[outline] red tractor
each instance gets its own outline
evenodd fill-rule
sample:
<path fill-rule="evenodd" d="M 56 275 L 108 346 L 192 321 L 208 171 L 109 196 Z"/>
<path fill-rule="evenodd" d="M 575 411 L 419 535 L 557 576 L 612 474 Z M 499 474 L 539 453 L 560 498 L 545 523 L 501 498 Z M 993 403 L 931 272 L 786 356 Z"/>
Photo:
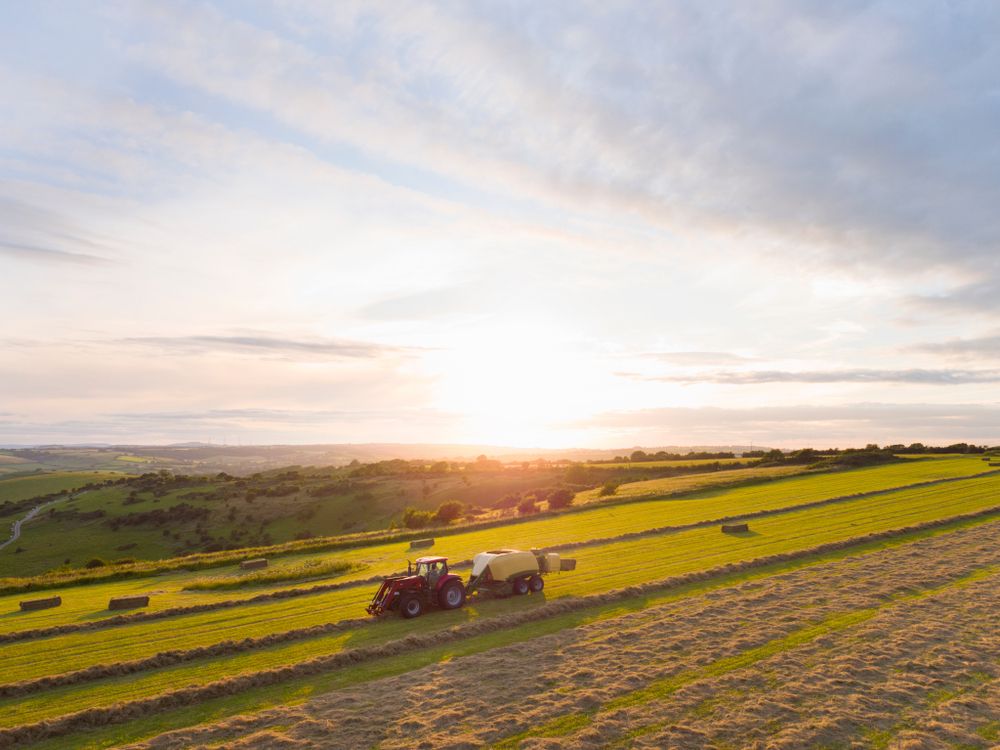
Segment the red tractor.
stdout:
<path fill-rule="evenodd" d="M 448 610 L 460 608 L 466 601 L 466 590 L 461 578 L 448 572 L 447 557 L 422 557 L 417 559 L 415 565 L 409 562 L 407 575 L 392 576 L 385 578 L 367 609 L 368 614 L 379 616 L 397 610 L 404 618 L 416 618 L 429 608 L 435 606 Z"/>

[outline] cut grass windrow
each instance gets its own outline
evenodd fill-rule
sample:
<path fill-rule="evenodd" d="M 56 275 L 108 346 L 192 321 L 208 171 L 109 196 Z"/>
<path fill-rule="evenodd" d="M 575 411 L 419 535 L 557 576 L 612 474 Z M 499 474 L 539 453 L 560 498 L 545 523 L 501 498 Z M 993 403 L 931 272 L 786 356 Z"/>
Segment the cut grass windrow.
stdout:
<path fill-rule="evenodd" d="M 821 637 L 856 627 L 884 612 L 906 603 L 936 595 L 944 591 L 962 587 L 995 575 L 996 567 L 991 565 L 937 586 L 898 596 L 879 606 L 836 614 L 818 623 L 807 625 L 789 634 L 737 654 L 719 659 L 704 666 L 688 670 L 662 678 L 635 690 L 619 695 L 593 710 L 562 715 L 546 723 L 504 738 L 492 746 L 493 750 L 516 750 L 523 741 L 530 738 L 565 737 L 590 726 L 598 715 L 667 699 L 683 687 L 703 679 L 716 678 L 754 665 L 764 660 L 812 642 Z M 631 728 L 626 736 L 609 747 L 627 747 L 636 738 L 664 728 L 666 721 Z"/>
<path fill-rule="evenodd" d="M 241 599 L 220 601 L 170 608 L 164 610 L 113 616 L 95 620 L 0 633 L 0 644 L 102 629 L 180 616 L 197 614 L 257 604 L 268 601 L 320 594 L 358 586 L 367 586 L 382 580 L 383 574 L 365 578 L 291 589 L 286 589 Z M 895 487 L 882 487 L 868 491 L 822 498 L 799 504 L 783 504 L 779 499 L 758 510 L 748 510 L 715 518 L 630 531 L 610 537 L 591 538 L 547 545 L 548 549 L 565 551 L 608 544 L 715 525 L 735 520 L 751 520 L 838 503 L 844 503 L 896 492 L 900 492 L 952 482 L 963 482 L 999 474 L 997 470 L 964 476 L 948 476 Z M 470 559 L 451 562 L 452 569 L 460 569 L 471 564 Z M 719 503 L 720 507 L 739 511 L 742 503 Z M 593 507 L 586 509 L 591 513 L 600 513 L 602 520 L 606 509 Z M 676 506 L 680 518 L 690 516 L 690 512 L 682 513 L 688 509 Z M 805 492 L 805 485 L 794 484 L 792 492 Z M 585 528 L 609 528 L 609 523 L 589 525 Z M 490 540 L 483 538 L 483 548 L 491 547 Z M 706 512 L 700 506 L 690 511 Z M 647 504 L 653 501 L 646 499 L 641 502 Z"/>
<path fill-rule="evenodd" d="M 154 696 L 105 707 L 96 707 L 31 723 L 0 730 L 0 748 L 16 746 L 52 737 L 62 736 L 84 728 L 127 721 L 149 713 L 174 709 L 195 703 L 313 675 L 385 657 L 404 654 L 518 626 L 593 607 L 597 607 L 651 594 L 720 576 L 788 562 L 967 522 L 1000 515 L 1000 505 L 980 511 L 848 539 L 794 552 L 788 552 L 642 584 L 602 594 L 564 599 L 505 616 L 473 621 L 441 631 L 413 635 L 378 645 L 342 651 L 277 668 L 248 673 L 199 685 L 164 692 Z"/>

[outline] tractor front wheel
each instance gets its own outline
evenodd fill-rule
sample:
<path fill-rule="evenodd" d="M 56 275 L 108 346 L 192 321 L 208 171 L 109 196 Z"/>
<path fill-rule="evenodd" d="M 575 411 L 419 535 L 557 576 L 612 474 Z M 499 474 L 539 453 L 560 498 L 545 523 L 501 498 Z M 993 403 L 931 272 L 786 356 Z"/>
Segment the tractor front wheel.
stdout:
<path fill-rule="evenodd" d="M 528 582 L 528 586 L 531 592 L 536 593 L 541 592 L 544 587 L 544 580 L 541 576 L 537 575 L 533 575 Z"/>
<path fill-rule="evenodd" d="M 463 585 L 457 581 L 453 581 L 445 586 L 439 594 L 439 603 L 442 608 L 447 610 L 460 608 L 465 602 L 465 591 Z"/>
<path fill-rule="evenodd" d="M 418 596 L 410 595 L 405 597 L 400 601 L 399 608 L 400 613 L 404 618 L 409 619 L 415 618 L 419 616 L 423 613 L 423 603 Z"/>
<path fill-rule="evenodd" d="M 512 581 L 512 593 L 515 595 L 523 595 L 528 593 L 529 589 L 528 579 L 519 578 Z"/>

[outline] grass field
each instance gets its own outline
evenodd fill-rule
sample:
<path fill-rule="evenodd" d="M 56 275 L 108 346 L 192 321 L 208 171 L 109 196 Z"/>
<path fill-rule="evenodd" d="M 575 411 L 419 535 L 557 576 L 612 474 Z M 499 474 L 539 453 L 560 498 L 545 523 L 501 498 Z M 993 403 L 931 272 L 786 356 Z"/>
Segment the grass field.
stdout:
<path fill-rule="evenodd" d="M 19 501 L 67 490 L 71 490 L 93 482 L 102 482 L 108 479 L 114 479 L 121 475 L 110 472 L 55 472 L 29 476 L 4 478 L 0 477 L 0 503 L 11 501 Z"/>
<path fill-rule="evenodd" d="M 680 499 L 642 501 L 622 505 L 594 506 L 574 513 L 441 537 L 433 552 L 449 555 L 453 562 L 466 559 L 484 549 L 506 546 L 527 548 L 550 546 L 641 531 L 648 529 L 795 505 L 858 492 L 874 491 L 936 479 L 944 479 L 982 472 L 982 465 L 966 458 L 876 467 L 830 474 L 794 477 L 771 482 L 725 490 L 704 490 Z M 109 616 L 102 612 L 109 597 L 126 591 L 163 591 L 154 598 L 150 608 L 166 608 L 220 599 L 218 593 L 179 592 L 185 584 L 207 573 L 198 571 L 63 590 L 65 603 L 61 609 L 19 614 L 8 629 L 27 629 L 63 623 L 73 618 Z M 406 541 L 330 552 L 283 556 L 273 563 L 277 568 L 292 567 L 306 561 L 331 559 L 365 565 L 368 569 L 353 576 L 366 578 L 373 574 L 394 572 L 405 566 L 406 559 L 413 556 Z M 0 596 L 0 613 L 13 610 L 22 595 Z M 237 598 L 251 594 L 232 591 L 220 598 Z"/>
<path fill-rule="evenodd" d="M 983 463 L 963 458 L 922 461 L 821 475 L 793 476 L 754 486 L 705 490 L 681 499 L 655 500 L 588 508 L 575 513 L 440 538 L 434 550 L 461 560 L 480 550 L 501 545 L 528 547 L 594 541 L 571 552 L 578 561 L 577 572 L 549 577 L 544 597 L 477 601 L 457 612 L 435 613 L 420 621 L 417 632 L 424 633 L 507 615 L 566 598 L 597 593 L 736 562 L 820 545 L 998 506 L 1000 475 L 972 478 L 909 489 L 891 490 L 902 485 L 965 476 L 983 471 Z M 212 645 L 228 639 L 254 637 L 360 617 L 374 587 L 363 586 L 215 611 L 31 640 L 3 645 L 5 683 L 59 674 L 94 666 L 149 657 L 163 651 Z M 9 727 L 157 694 L 163 691 L 283 666 L 361 646 L 385 643 L 413 632 L 416 624 L 394 618 L 372 626 L 355 626 L 319 637 L 307 637 L 276 645 L 57 688 L 18 698 L 0 699 L 0 726 Z M 153 609 L 243 597 L 281 585 L 233 591 L 183 591 L 183 587 L 206 573 L 179 572 L 137 580 L 75 587 L 63 591 L 63 607 L 34 613 L 15 612 L 17 596 L 0 597 L 0 632 L 92 620 L 109 615 L 105 608 L 109 596 L 142 591 L 153 592 Z M 404 542 L 286 558 L 275 563 L 293 568 L 306 560 L 368 565 L 356 578 L 397 569 L 408 553 Z M 713 526 L 614 541 L 610 537 L 761 510 L 776 510 L 775 514 L 753 520 L 748 534 L 723 535 Z M 794 509 L 796 505 L 840 496 L 890 490 L 808 509 Z M 257 692 L 259 700 L 280 702 L 290 699 L 290 685 Z M 218 709 L 223 716 L 242 702 L 234 695 Z M 361 680 L 380 674 L 375 667 L 360 670 Z M 491 636 L 498 644 L 508 635 Z"/>
<path fill-rule="evenodd" d="M 682 459 L 676 459 L 653 461 L 621 462 L 592 462 L 585 465 L 589 467 L 611 469 L 634 468 L 675 468 L 697 466 L 705 466 L 716 464 L 723 466 L 732 464 L 753 462 L 755 459 L 732 458 L 710 459 Z"/>

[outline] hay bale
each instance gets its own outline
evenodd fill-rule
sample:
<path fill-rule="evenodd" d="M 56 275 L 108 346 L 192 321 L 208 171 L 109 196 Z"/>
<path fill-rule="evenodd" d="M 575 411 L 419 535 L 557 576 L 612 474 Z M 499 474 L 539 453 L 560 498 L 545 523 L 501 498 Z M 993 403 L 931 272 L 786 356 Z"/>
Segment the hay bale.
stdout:
<path fill-rule="evenodd" d="M 60 596 L 23 601 L 19 602 L 20 611 L 31 611 L 57 607 L 61 605 L 62 601 Z"/>
<path fill-rule="evenodd" d="M 133 595 L 129 596 L 115 597 L 109 601 L 108 610 L 116 610 L 138 608 L 148 606 L 150 597 L 147 595 Z"/>
<path fill-rule="evenodd" d="M 268 561 L 263 558 L 248 560 L 240 562 L 240 569 L 245 570 L 249 570 L 262 569 L 268 567 Z"/>
<path fill-rule="evenodd" d="M 560 567 L 560 571 L 574 571 L 576 568 L 577 559 L 567 558 L 560 558 L 559 563 Z"/>
<path fill-rule="evenodd" d="M 423 539 L 412 540 L 410 543 L 410 548 L 415 549 L 431 547 L 434 545 L 435 541 L 433 538 L 427 538 Z"/>
<path fill-rule="evenodd" d="M 722 525 L 721 529 L 722 533 L 731 533 L 748 532 L 749 528 L 747 523 L 743 523 L 741 524 L 734 524 Z"/>

